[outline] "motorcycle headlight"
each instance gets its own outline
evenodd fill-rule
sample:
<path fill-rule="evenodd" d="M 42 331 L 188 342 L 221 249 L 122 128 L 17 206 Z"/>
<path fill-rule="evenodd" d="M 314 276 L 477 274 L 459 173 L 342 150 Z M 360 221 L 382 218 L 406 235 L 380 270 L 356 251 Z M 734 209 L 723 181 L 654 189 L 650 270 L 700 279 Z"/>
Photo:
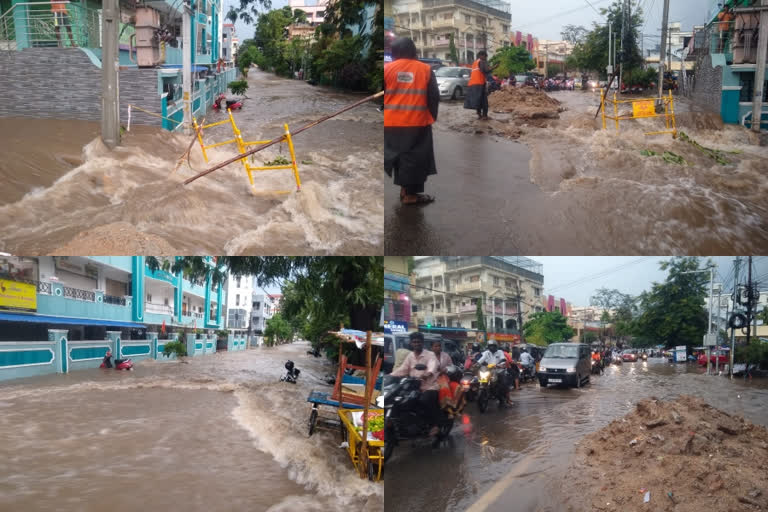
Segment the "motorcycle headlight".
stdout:
<path fill-rule="evenodd" d="M 576 369 L 572 367 L 571 368 L 567 368 L 566 372 L 569 373 L 575 373 Z"/>
<path fill-rule="evenodd" d="M 547 370 L 547 368 L 542 366 L 539 367 L 539 372 L 546 372 Z"/>
<path fill-rule="evenodd" d="M 479 374 L 480 378 L 485 379 L 486 379 L 490 376 L 490 372 L 486 371 L 480 371 Z"/>

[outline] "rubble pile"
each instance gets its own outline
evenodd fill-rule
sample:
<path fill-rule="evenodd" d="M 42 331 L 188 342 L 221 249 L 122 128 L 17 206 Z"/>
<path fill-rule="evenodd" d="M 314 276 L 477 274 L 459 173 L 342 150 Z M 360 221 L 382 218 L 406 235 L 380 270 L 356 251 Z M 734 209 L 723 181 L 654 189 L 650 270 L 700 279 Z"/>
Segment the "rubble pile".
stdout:
<path fill-rule="evenodd" d="M 717 409 L 692 396 L 682 396 L 672 401 L 661 401 L 653 398 L 640 401 L 632 412 L 583 439 L 579 444 L 564 489 L 574 499 L 569 509 L 574 511 L 595 510 L 700 512 L 704 510 L 731 511 L 749 511 L 768 510 L 768 429 Z"/>
<path fill-rule="evenodd" d="M 518 119 L 556 119 L 564 109 L 559 101 L 551 97 L 544 92 L 531 87 L 506 87 L 489 95 L 488 99 L 490 111 L 500 113 L 513 113 Z"/>

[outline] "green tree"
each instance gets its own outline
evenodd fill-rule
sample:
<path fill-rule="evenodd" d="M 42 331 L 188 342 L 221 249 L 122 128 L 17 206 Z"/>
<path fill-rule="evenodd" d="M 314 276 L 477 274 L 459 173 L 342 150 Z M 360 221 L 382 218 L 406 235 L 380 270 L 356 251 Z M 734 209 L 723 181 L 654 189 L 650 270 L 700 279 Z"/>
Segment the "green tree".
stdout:
<path fill-rule="evenodd" d="M 607 19 L 607 23 L 600 24 L 594 23 L 592 28 L 574 47 L 571 53 L 571 57 L 567 62 L 569 67 L 576 67 L 584 71 L 599 71 L 602 77 L 606 75 L 605 68 L 608 63 L 608 25 L 612 26 L 612 33 L 618 37 L 621 33 L 622 19 L 622 0 L 615 0 L 610 7 L 600 9 L 601 14 Z M 631 13 L 628 17 L 628 26 L 623 44 L 617 54 L 617 63 L 623 61 L 625 74 L 632 70 L 643 66 L 643 60 L 638 44 L 640 31 L 644 22 L 643 13 L 636 0 L 630 0 L 630 7 Z"/>
<path fill-rule="evenodd" d="M 707 330 L 707 312 L 704 307 L 705 298 L 708 293 L 709 276 L 704 272 L 687 273 L 699 269 L 700 259 L 695 257 L 677 257 L 660 263 L 660 268 L 669 272 L 663 283 L 654 283 L 651 290 L 643 293 L 639 296 L 639 306 L 640 312 L 633 324 L 634 345 L 645 347 L 663 343 L 667 348 L 684 345 L 691 347 L 701 345 L 703 336 Z"/>
<path fill-rule="evenodd" d="M 566 24 L 562 29 L 560 33 L 563 40 L 573 44 L 577 44 L 582 42 L 585 38 L 588 33 L 588 31 L 585 27 L 581 26 L 577 26 L 570 24 Z"/>
<path fill-rule="evenodd" d="M 449 48 L 450 58 L 453 64 L 458 64 L 459 62 L 458 52 L 454 40 L 454 35 L 451 33 L 449 36 Z"/>
<path fill-rule="evenodd" d="M 281 314 L 277 313 L 271 318 L 266 321 L 266 326 L 264 331 L 265 343 L 268 346 L 272 346 L 285 343 L 291 340 L 293 335 L 293 330 L 290 323 L 283 318 Z"/>
<path fill-rule="evenodd" d="M 235 277 L 244 276 L 254 277 L 257 286 L 264 287 L 278 284 L 282 286 L 290 279 L 306 305 L 311 306 L 326 319 L 332 318 L 335 322 L 328 324 L 329 329 L 338 329 L 337 318 L 343 319 L 345 326 L 364 331 L 375 329 L 378 325 L 384 297 L 383 280 L 383 256 L 338 256 L 334 257 L 306 256 L 283 257 L 277 256 L 221 256 L 214 258 L 198 256 L 178 257 L 170 268 L 175 272 L 185 269 L 185 277 L 196 283 L 204 283 L 209 276 L 213 284 L 219 285 L 225 280 L 228 273 Z M 160 263 L 157 257 L 147 257 L 147 265 L 151 268 L 160 268 Z M 289 318 L 289 312 L 284 305 L 282 313 L 285 318 Z"/>
<path fill-rule="evenodd" d="M 598 339 L 598 335 L 595 332 L 591 331 L 584 330 L 583 337 L 583 341 L 584 343 L 588 343 L 590 344 Z"/>
<path fill-rule="evenodd" d="M 611 322 L 611 316 L 608 310 L 604 310 L 602 314 L 600 319 L 601 323 L 601 336 L 604 337 L 605 335 L 605 326 Z"/>
<path fill-rule="evenodd" d="M 567 319 L 559 311 L 545 312 L 538 312 L 530 315 L 528 321 L 523 325 L 523 329 L 527 342 L 543 346 L 555 342 L 560 342 L 565 341 L 574 336 L 574 331 L 571 327 L 567 325 Z"/>
<path fill-rule="evenodd" d="M 477 331 L 486 331 L 487 327 L 485 321 L 485 319 L 482 308 L 482 299 L 478 297 L 476 307 L 476 315 Z"/>
<path fill-rule="evenodd" d="M 499 64 L 495 74 L 505 77 L 513 73 L 521 73 L 534 68 L 535 64 L 527 50 L 521 46 L 510 46 L 500 49 L 490 60 L 491 65 Z"/>

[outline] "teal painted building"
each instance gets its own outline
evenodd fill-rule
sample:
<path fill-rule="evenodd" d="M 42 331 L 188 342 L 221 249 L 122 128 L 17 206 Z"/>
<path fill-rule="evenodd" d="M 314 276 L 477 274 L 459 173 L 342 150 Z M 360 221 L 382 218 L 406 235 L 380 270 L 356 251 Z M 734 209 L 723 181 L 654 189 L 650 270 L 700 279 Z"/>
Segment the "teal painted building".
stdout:
<path fill-rule="evenodd" d="M 162 353 L 165 343 L 180 336 L 186 342 L 190 356 L 214 353 L 217 349 L 217 330 L 223 327 L 226 295 L 223 285 L 212 285 L 210 273 L 203 284 L 193 283 L 182 274 L 149 269 L 144 256 L 49 257 L 25 258 L 1 256 L 0 261 L 0 284 L 4 292 L 0 297 L 0 381 L 48 373 L 67 373 L 74 370 L 98 367 L 108 349 L 116 356 L 139 361 L 146 358 L 166 359 Z M 226 347 L 229 351 L 245 349 L 245 331 L 229 334 Z"/>
<path fill-rule="evenodd" d="M 756 81 L 763 81 L 763 101 L 760 120 L 762 129 L 768 129 L 768 71 L 761 77 L 756 77 L 757 34 L 759 29 L 758 0 L 729 0 L 724 3 L 733 8 L 735 13 L 735 20 L 725 23 L 717 19 L 720 3 L 712 1 L 707 16 L 711 21 L 703 27 L 695 27 L 692 54 L 696 59 L 695 79 L 692 97 L 696 103 L 707 110 L 719 113 L 724 123 L 739 124 L 751 128 L 753 100 Z"/>

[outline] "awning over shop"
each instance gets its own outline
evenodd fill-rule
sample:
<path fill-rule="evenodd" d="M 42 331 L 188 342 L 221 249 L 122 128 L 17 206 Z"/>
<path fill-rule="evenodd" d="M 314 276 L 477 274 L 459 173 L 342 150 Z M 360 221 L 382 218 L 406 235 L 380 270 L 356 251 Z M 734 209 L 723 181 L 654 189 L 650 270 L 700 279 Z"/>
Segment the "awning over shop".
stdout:
<path fill-rule="evenodd" d="M 0 321 L 26 322 L 59 324 L 78 325 L 87 325 L 113 327 L 142 328 L 146 328 L 146 325 L 131 322 L 100 320 L 42 315 L 13 313 L 0 313 Z"/>

